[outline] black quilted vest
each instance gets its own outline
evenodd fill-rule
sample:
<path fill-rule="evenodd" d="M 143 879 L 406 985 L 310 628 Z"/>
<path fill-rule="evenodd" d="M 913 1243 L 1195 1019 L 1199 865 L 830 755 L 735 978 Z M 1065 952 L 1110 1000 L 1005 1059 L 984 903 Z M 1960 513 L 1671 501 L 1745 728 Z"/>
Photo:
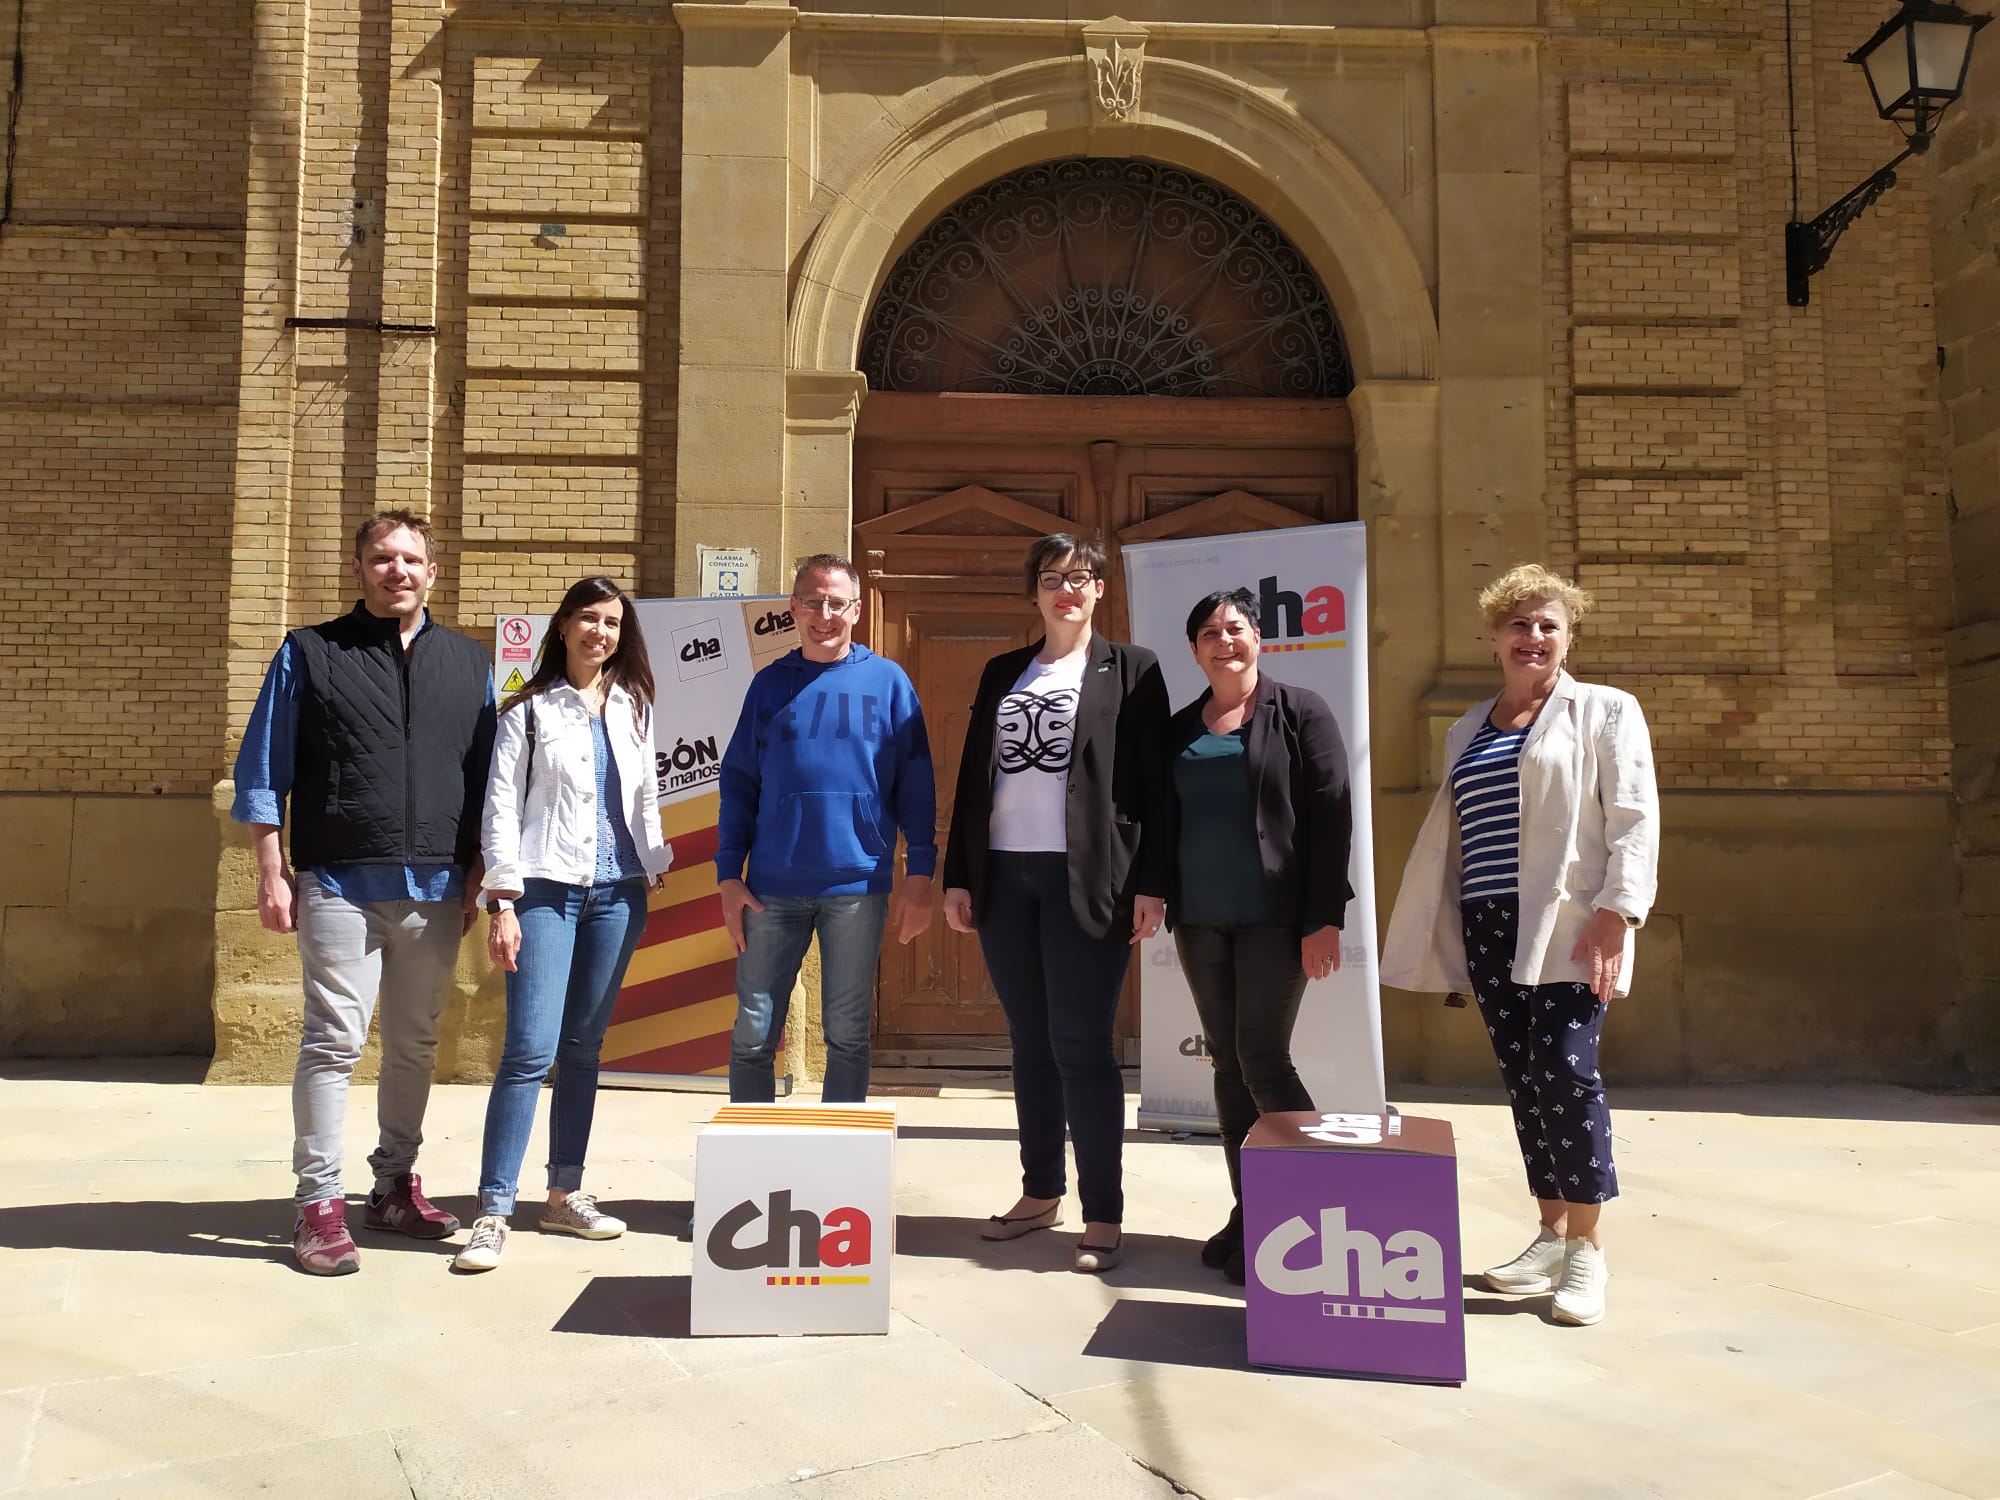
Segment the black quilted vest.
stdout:
<path fill-rule="evenodd" d="M 289 638 L 301 685 L 296 771 L 289 803 L 292 861 L 300 870 L 332 865 L 447 863 L 469 868 L 478 854 L 481 810 L 491 752 L 493 717 L 487 706 L 491 668 L 484 649 L 469 639 L 427 620 L 407 653 L 401 649 L 398 621 L 373 617 L 358 603 L 349 615 L 291 632 Z"/>

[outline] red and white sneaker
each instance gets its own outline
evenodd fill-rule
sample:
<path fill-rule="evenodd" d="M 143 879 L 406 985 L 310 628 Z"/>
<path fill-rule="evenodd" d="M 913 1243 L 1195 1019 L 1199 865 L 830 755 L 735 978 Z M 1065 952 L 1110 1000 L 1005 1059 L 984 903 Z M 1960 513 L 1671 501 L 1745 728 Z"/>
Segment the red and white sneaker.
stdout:
<path fill-rule="evenodd" d="M 443 1239 L 460 1228 L 456 1217 L 436 1207 L 422 1194 L 420 1177 L 414 1173 L 406 1173 L 393 1178 L 389 1191 L 370 1196 L 364 1209 L 364 1227 L 374 1230 L 401 1233 L 418 1239 Z"/>
<path fill-rule="evenodd" d="M 345 1204 L 341 1198 L 335 1198 L 301 1206 L 293 1237 L 294 1258 L 300 1268 L 311 1275 L 332 1276 L 357 1272 L 359 1268 L 358 1250 L 347 1228 Z"/>

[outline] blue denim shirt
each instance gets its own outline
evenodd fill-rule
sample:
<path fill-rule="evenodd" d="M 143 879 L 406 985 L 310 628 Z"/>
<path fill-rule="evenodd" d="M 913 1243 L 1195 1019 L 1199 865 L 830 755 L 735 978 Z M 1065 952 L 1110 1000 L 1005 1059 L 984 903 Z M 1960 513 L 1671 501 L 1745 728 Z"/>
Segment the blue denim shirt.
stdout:
<path fill-rule="evenodd" d="M 300 711 L 300 681 L 288 636 L 274 657 L 249 720 L 234 768 L 236 791 L 230 814 L 236 822 L 283 827 L 283 808 L 292 787 Z M 462 899 L 465 872 L 449 862 L 428 862 L 404 866 L 364 865 L 320 867 L 310 871 L 329 894 L 357 903 L 404 900 L 436 902 Z M 498 701 L 489 679 L 488 703 Z"/>

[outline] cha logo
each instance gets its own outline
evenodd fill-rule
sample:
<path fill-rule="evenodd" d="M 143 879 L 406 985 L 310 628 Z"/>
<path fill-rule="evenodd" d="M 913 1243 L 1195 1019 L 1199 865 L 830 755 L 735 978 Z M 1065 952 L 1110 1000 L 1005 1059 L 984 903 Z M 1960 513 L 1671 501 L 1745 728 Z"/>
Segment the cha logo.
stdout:
<path fill-rule="evenodd" d="M 1344 592 L 1330 583 L 1307 586 L 1304 592 L 1280 588 L 1277 574 L 1259 580 L 1260 629 L 1266 651 L 1285 651 L 1343 648 L 1347 645 L 1347 607 Z"/>
<path fill-rule="evenodd" d="M 759 637 L 794 631 L 796 627 L 792 613 L 788 611 L 769 610 L 752 624 L 753 633 Z"/>
<path fill-rule="evenodd" d="M 1323 1113 L 1319 1122 L 1299 1127 L 1302 1133 L 1311 1139 L 1338 1145 L 1378 1145 L 1384 1138 L 1384 1116 L 1370 1114 Z"/>
<path fill-rule="evenodd" d="M 1213 1055 L 1205 1034 L 1197 1034 L 1185 1038 L 1179 1043 L 1178 1051 L 1182 1056 L 1213 1063 Z"/>
<path fill-rule="evenodd" d="M 687 682 L 726 669 L 727 657 L 719 619 L 709 619 L 679 627 L 672 632 L 671 646 L 680 679 Z"/>
<path fill-rule="evenodd" d="M 1287 1296 L 1323 1296 L 1343 1300 L 1322 1304 L 1325 1315 L 1421 1322 L 1445 1322 L 1443 1310 L 1397 1307 L 1364 1306 L 1350 1299 L 1389 1299 L 1394 1302 L 1437 1301 L 1445 1297 L 1444 1261 L 1440 1241 L 1421 1230 L 1407 1229 L 1391 1234 L 1385 1241 L 1364 1229 L 1348 1227 L 1345 1206 L 1320 1209 L 1317 1230 L 1298 1214 L 1282 1222 L 1261 1241 L 1252 1260 L 1256 1281 L 1266 1289 Z M 1316 1260 L 1302 1266 L 1289 1263 L 1291 1253 L 1317 1239 Z"/>
<path fill-rule="evenodd" d="M 852 1207 L 833 1208 L 823 1218 L 807 1209 L 794 1208 L 791 1189 L 773 1192 L 762 1209 L 754 1200 L 743 1200 L 720 1216 L 712 1227 L 704 1247 L 711 1263 L 724 1270 L 745 1271 L 760 1269 L 794 1273 L 766 1276 L 768 1285 L 856 1285 L 869 1283 L 868 1275 L 816 1275 L 822 1267 L 843 1268 L 868 1265 L 872 1260 L 872 1223 L 866 1211 Z M 739 1239 L 761 1219 L 766 1220 L 763 1240 L 742 1244 Z"/>

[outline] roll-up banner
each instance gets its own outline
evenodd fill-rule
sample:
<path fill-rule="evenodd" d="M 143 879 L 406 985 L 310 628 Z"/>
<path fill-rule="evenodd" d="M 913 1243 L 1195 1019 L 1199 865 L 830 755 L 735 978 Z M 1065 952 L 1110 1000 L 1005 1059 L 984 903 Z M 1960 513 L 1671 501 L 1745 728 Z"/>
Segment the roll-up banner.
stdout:
<path fill-rule="evenodd" d="M 1350 878 L 1356 894 L 1348 907 L 1339 969 L 1326 979 L 1308 982 L 1294 1035 L 1293 1059 L 1319 1110 L 1378 1115 L 1386 1108 L 1375 940 L 1367 668 L 1365 527 L 1353 523 L 1126 545 L 1123 552 L 1133 639 L 1158 653 L 1175 709 L 1193 701 L 1207 686 L 1186 641 L 1185 619 L 1197 601 L 1211 591 L 1245 587 L 1260 599 L 1261 673 L 1318 692 L 1336 715 L 1349 753 L 1354 815 Z M 1142 1128 L 1213 1131 L 1217 1125 L 1207 1044 L 1170 935 L 1164 933 L 1141 944 L 1141 1097 L 1138 1122 Z"/>
<path fill-rule="evenodd" d="M 654 747 L 662 826 L 675 858 L 661 888 L 648 893 L 648 921 L 626 975 L 601 1051 L 602 1082 L 624 1085 L 726 1090 L 729 1043 L 735 1015 L 735 951 L 723 924 L 713 862 L 718 844 L 720 762 L 754 673 L 796 645 L 795 625 L 785 597 L 635 600 L 655 678 Z M 496 627 L 497 674 L 502 700 L 531 674 L 549 615 L 508 615 Z"/>

